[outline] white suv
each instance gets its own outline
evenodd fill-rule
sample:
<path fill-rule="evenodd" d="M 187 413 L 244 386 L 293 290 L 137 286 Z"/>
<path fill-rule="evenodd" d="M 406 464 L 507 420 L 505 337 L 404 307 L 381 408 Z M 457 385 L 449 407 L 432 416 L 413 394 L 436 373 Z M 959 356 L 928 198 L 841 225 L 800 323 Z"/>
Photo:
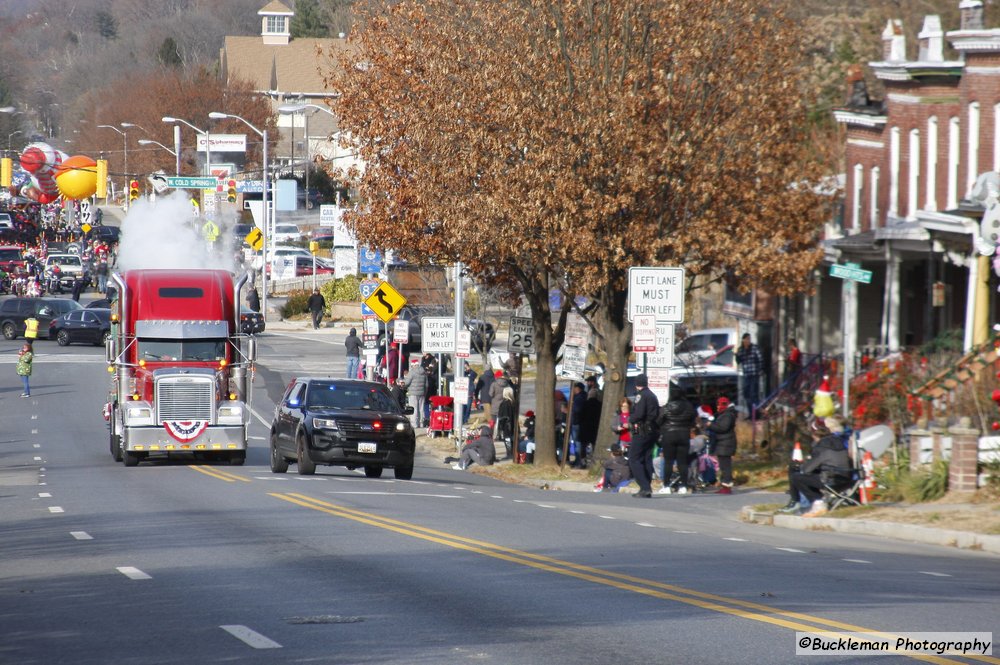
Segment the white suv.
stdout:
<path fill-rule="evenodd" d="M 64 254 L 51 254 L 47 255 L 44 265 L 44 270 L 47 275 L 53 268 L 58 267 L 59 271 L 59 288 L 71 288 L 76 278 L 83 276 L 84 272 L 83 264 L 80 255 L 66 253 Z"/>

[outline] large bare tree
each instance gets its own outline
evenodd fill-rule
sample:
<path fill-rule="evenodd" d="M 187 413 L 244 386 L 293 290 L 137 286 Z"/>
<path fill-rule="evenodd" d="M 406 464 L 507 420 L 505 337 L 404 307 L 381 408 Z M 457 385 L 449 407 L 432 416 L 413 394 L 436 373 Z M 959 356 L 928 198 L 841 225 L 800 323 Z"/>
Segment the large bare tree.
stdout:
<path fill-rule="evenodd" d="M 591 297 L 590 318 L 608 350 L 610 375 L 605 390 L 603 432 L 622 393 L 631 330 L 625 318 L 625 276 L 630 265 L 678 265 L 693 275 L 721 276 L 743 287 L 766 286 L 781 293 L 799 290 L 818 259 L 815 231 L 822 217 L 814 167 L 802 159 L 804 109 L 796 79 L 798 34 L 777 8 L 754 0 L 562 0 L 514 0 L 498 3 L 464 0 L 403 0 L 358 6 L 360 25 L 351 35 L 355 48 L 331 69 L 329 85 L 341 94 L 334 108 L 368 166 L 357 178 L 365 206 L 349 220 L 363 241 L 398 248 L 408 257 L 464 261 L 479 280 L 519 291 L 531 306 L 538 346 L 537 462 L 554 464 L 553 406 L 554 364 L 563 336 L 566 311 L 549 311 L 549 290 Z"/>

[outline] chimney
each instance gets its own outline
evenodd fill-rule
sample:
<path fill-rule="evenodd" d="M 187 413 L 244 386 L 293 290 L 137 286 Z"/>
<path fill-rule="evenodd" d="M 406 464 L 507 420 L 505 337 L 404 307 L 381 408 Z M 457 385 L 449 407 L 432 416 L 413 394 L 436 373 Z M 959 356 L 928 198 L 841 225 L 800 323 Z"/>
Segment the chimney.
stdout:
<path fill-rule="evenodd" d="M 919 42 L 919 61 L 924 62 L 943 62 L 943 43 L 944 33 L 941 25 L 941 21 L 939 15 L 929 15 L 925 17 L 922 29 L 918 36 Z"/>
<path fill-rule="evenodd" d="M 847 83 L 848 91 L 847 106 L 856 108 L 869 106 L 870 101 L 862 68 L 860 64 L 851 64 L 847 71 Z"/>
<path fill-rule="evenodd" d="M 983 4 L 982 0 L 963 0 L 959 3 L 960 15 L 960 30 L 981 30 L 984 28 L 983 17 Z"/>
<path fill-rule="evenodd" d="M 906 57 L 905 36 L 903 30 L 902 21 L 898 19 L 890 19 L 887 24 L 882 34 L 883 46 L 883 55 L 884 61 L 891 62 L 901 62 L 905 61 Z"/>

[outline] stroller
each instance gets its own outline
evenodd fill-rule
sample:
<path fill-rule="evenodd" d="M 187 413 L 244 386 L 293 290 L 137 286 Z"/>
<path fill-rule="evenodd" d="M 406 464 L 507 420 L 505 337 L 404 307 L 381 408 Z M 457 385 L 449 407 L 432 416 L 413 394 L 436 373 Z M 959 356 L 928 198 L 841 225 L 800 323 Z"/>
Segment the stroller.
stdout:
<path fill-rule="evenodd" d="M 719 470 L 717 458 L 710 453 L 707 437 L 701 435 L 691 438 L 688 460 L 688 477 L 687 486 L 696 490 L 702 490 L 713 485 L 717 482 Z M 665 486 L 669 486 L 676 490 L 680 482 L 679 473 L 671 468 L 669 481 L 663 480 Z M 660 472 L 662 478 L 668 471 L 663 468 Z"/>
<path fill-rule="evenodd" d="M 450 396 L 444 396 L 436 395 L 429 398 L 431 405 L 429 428 L 428 429 L 432 437 L 436 437 L 440 435 L 446 436 L 453 429 L 454 423 L 454 414 L 453 410 L 454 398 Z"/>

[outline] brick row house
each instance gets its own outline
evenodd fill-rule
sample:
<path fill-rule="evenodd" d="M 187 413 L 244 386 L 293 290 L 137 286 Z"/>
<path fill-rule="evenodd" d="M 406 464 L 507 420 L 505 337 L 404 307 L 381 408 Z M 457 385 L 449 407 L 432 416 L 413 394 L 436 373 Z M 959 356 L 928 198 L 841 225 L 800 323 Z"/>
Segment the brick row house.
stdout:
<path fill-rule="evenodd" d="M 890 20 L 883 34 L 883 60 L 869 63 L 873 75 L 885 86 L 884 100 L 870 100 L 860 66 L 848 72 L 849 103 L 833 112 L 846 129 L 842 219 L 827 226 L 825 244 L 827 263 L 854 263 L 873 273 L 870 284 L 856 283 L 852 293 L 842 289 L 843 281 L 829 276 L 829 266 L 823 267 L 814 295 L 789 304 L 787 329 L 795 331 L 808 349 L 836 354 L 842 347 L 890 352 L 928 342 L 946 331 L 960 331 L 965 349 L 986 338 L 989 325 L 997 320 L 991 261 L 976 250 L 984 208 L 977 182 L 984 173 L 1000 171 L 1000 29 L 984 29 L 982 0 L 962 0 L 960 29 L 945 33 L 938 16 L 926 16 L 920 35 L 917 59 L 907 59 L 907 45 L 900 21 Z M 946 40 L 961 59 L 944 59 Z"/>

